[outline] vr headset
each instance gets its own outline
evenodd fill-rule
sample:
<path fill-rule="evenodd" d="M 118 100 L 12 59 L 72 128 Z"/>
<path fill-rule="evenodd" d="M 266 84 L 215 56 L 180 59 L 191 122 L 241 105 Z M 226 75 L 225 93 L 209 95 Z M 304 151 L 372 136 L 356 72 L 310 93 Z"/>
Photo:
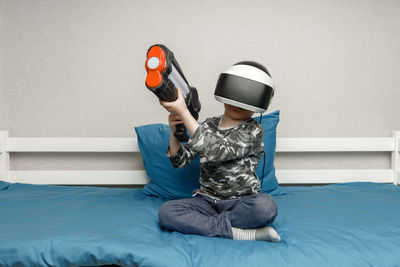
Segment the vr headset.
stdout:
<path fill-rule="evenodd" d="M 165 101 L 172 102 L 176 100 L 178 96 L 177 93 L 176 88 L 180 88 L 186 103 L 188 109 L 194 118 L 198 120 L 199 113 L 201 106 L 196 88 L 189 85 L 181 69 L 172 52 L 165 46 L 160 44 L 159 44 L 157 44 L 150 47 L 147 52 L 147 58 L 145 64 L 147 74 L 145 83 L 147 88 L 155 94 L 160 100 Z M 189 139 L 184 123 L 176 126 L 176 130 L 174 136 L 181 142 L 187 142 Z"/>
<path fill-rule="evenodd" d="M 274 90 L 275 86 L 270 74 L 264 66 L 256 62 L 250 61 L 243 61 L 233 65 L 220 74 L 216 87 L 214 95 L 216 100 L 228 104 L 248 110 L 258 113 L 264 113 L 268 108 L 274 95 Z"/>

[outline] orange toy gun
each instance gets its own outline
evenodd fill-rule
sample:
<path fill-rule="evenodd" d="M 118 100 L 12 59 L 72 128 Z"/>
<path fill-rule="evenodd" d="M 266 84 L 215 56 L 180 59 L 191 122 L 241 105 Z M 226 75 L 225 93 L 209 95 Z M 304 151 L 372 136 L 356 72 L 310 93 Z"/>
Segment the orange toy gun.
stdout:
<path fill-rule="evenodd" d="M 161 100 L 171 102 L 176 100 L 178 96 L 177 93 L 176 88 L 180 88 L 189 111 L 196 120 L 198 119 L 199 113 L 201 106 L 196 88 L 190 86 L 172 52 L 165 46 L 160 44 L 159 44 L 151 46 L 148 50 L 145 66 L 147 73 L 145 84 L 147 88 L 151 91 Z M 174 136 L 181 142 L 187 142 L 189 138 L 185 126 L 181 124 L 176 126 L 176 130 Z"/>

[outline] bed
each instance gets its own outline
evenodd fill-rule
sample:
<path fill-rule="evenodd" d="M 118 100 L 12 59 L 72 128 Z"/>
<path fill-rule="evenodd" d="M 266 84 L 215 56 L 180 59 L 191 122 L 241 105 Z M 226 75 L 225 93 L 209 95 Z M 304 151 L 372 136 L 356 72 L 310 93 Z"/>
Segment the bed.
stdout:
<path fill-rule="evenodd" d="M 278 204 L 279 214 L 273 225 L 283 238 L 281 244 L 258 241 L 243 241 L 183 234 L 162 229 L 158 223 L 158 209 L 167 199 L 145 195 L 142 188 L 122 188 L 90 187 L 83 184 L 144 184 L 148 181 L 143 171 L 20 171 L 9 170 L 9 153 L 25 151 L 56 152 L 86 151 L 107 152 L 114 151 L 139 152 L 135 138 L 9 138 L 6 132 L 0 132 L 1 169 L 2 173 L 0 184 L 0 266 L 94 266 L 115 264 L 121 266 L 398 266 L 400 262 L 400 190 L 398 186 L 399 168 L 399 132 L 394 132 L 393 137 L 383 138 L 337 138 L 333 139 L 303 138 L 278 139 L 277 152 L 320 151 L 384 151 L 392 154 L 392 169 L 374 170 L 276 170 L 281 184 L 297 184 L 283 187 L 287 194 L 274 197 Z M 308 186 L 316 182 L 333 184 Z M 66 184 L 82 184 L 79 186 L 60 186 Z"/>

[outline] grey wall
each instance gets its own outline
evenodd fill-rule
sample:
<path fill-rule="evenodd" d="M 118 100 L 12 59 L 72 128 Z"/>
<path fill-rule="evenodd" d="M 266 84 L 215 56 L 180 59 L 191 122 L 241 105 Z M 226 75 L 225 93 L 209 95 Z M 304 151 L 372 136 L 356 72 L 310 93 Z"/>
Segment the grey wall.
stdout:
<path fill-rule="evenodd" d="M 3 93 L 4 95 L 3 81 L 4 83 L 4 59 L 3 52 L 4 54 L 3 43 L 1 40 L 5 39 L 4 38 L 4 34 L 3 27 L 5 10 L 5 6 L 6 2 L 2 0 L 0 0 L 0 129 L 6 129 L 7 126 L 5 121 L 4 110 L 4 104 L 5 106 L 4 98 Z"/>
<path fill-rule="evenodd" d="M 223 112 L 223 105 L 213 99 L 213 90 L 220 72 L 239 60 L 254 60 L 265 64 L 270 71 L 277 85 L 276 94 L 270 110 L 281 109 L 281 119 L 277 137 L 360 137 L 391 136 L 393 129 L 400 130 L 400 51 L 400 2 L 395 0 L 281 1 L 93 1 L 20 1 L 0 1 L 0 45 L 1 49 L 0 90 L 1 108 L 0 129 L 8 129 L 11 137 L 135 137 L 133 126 L 159 122 L 167 123 L 167 113 L 144 85 L 145 74 L 144 65 L 146 49 L 152 44 L 158 42 L 166 44 L 175 54 L 189 81 L 198 88 L 203 108 L 199 120 Z M 108 156 L 87 154 L 75 155 L 27 155 L 22 153 L 12 155 L 12 168 L 91 168 L 122 169 L 141 168 L 140 157 L 119 155 Z M 369 167 L 389 167 L 389 155 L 374 153 L 356 159 L 358 154 L 321 156 L 296 154 L 289 156 L 278 156 L 277 165 L 282 168 Z"/>

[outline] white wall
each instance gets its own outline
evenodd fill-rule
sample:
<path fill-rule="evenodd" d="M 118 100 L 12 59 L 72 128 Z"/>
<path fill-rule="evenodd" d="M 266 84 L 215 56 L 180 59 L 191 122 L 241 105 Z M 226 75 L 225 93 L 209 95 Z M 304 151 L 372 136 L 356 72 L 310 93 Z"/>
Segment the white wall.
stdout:
<path fill-rule="evenodd" d="M 390 136 L 394 129 L 400 130 L 400 49 L 400 2 L 395 0 L 281 1 L 176 1 L 56 1 L 48 0 L 34 1 L 22 0 L 12 1 L 0 0 L 1 91 L 1 112 L 7 119 L 0 119 L 0 128 L 8 129 L 11 136 L 82 137 L 124 137 L 135 136 L 133 126 L 150 123 L 167 122 L 167 114 L 158 101 L 144 86 L 145 72 L 144 68 L 145 54 L 150 45 L 157 42 L 166 44 L 175 54 L 189 81 L 198 88 L 203 108 L 199 120 L 223 112 L 222 104 L 213 99 L 213 92 L 219 73 L 232 64 L 242 60 L 256 60 L 267 66 L 277 84 L 276 94 L 270 111 L 281 109 L 278 137 L 357 137 Z M 56 165 L 65 168 L 135 168 L 141 165 L 139 158 L 119 155 L 112 159 L 98 155 L 81 155 L 75 164 L 71 156 L 54 159 L 54 155 L 34 158 L 23 154 L 13 155 L 13 168 L 49 168 Z M 356 165 L 360 167 L 385 167 L 390 163 L 386 155 L 370 154 L 362 161 L 356 160 L 354 154 L 345 156 L 337 154 L 325 158 L 327 163 L 319 163 L 320 155 L 310 156 L 308 163 L 300 163 L 304 156 L 278 157 L 277 167 L 344 167 Z"/>

